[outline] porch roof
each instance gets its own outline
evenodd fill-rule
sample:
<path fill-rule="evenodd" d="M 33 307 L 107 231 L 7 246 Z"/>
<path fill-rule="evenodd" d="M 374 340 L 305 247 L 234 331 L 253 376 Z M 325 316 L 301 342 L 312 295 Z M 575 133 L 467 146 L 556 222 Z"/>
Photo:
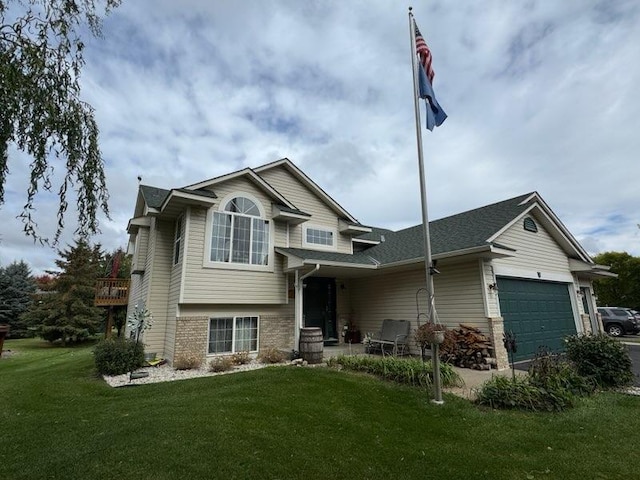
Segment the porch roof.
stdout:
<path fill-rule="evenodd" d="M 333 266 L 345 266 L 354 268 L 375 269 L 378 263 L 365 252 L 361 252 L 352 254 L 324 251 L 310 250 L 295 248 L 288 248 L 276 247 L 276 252 L 281 254 L 292 260 L 298 260 L 297 266 L 312 264 L 317 264 Z M 295 261 L 290 263 L 290 268 L 295 268 Z"/>

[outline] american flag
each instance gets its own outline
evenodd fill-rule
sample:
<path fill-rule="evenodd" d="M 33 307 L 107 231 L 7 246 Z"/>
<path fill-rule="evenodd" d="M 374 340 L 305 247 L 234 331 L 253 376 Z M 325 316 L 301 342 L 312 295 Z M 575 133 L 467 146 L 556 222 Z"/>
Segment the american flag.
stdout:
<path fill-rule="evenodd" d="M 433 80 L 435 75 L 434 71 L 432 67 L 432 55 L 424 39 L 419 30 L 418 26 L 414 21 L 415 33 L 416 51 L 418 55 L 420 62 L 424 68 L 430 83 L 433 85 Z"/>

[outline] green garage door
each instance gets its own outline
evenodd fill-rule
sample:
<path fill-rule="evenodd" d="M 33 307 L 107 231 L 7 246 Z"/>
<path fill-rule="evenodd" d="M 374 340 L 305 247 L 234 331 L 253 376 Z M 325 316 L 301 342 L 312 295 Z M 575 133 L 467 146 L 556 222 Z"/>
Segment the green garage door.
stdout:
<path fill-rule="evenodd" d="M 499 300 L 505 331 L 512 331 L 516 334 L 517 352 L 514 356 L 514 360 L 525 360 L 533 357 L 540 346 L 544 346 L 553 351 L 559 351 L 564 350 L 563 339 L 566 335 L 576 334 L 576 328 L 567 284 L 506 278 L 497 278 Z"/>

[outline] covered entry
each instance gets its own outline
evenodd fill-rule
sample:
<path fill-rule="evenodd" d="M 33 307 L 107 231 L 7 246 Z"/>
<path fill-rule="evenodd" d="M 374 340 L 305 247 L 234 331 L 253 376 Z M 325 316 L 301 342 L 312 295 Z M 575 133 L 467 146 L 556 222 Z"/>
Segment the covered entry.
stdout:
<path fill-rule="evenodd" d="M 514 356 L 514 360 L 526 360 L 532 358 L 536 353 L 539 347 L 544 346 L 553 351 L 560 351 L 564 349 L 563 338 L 568 335 L 576 334 L 576 328 L 573 310 L 569 294 L 568 284 L 544 281 L 526 280 L 502 277 L 497 277 L 499 302 L 505 331 L 511 330 L 515 333 L 517 342 L 517 352 Z"/>

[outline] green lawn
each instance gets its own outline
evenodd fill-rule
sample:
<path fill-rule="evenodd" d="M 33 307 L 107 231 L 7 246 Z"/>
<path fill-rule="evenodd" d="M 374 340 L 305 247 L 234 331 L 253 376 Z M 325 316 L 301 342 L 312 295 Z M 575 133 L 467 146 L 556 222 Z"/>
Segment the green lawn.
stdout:
<path fill-rule="evenodd" d="M 481 409 L 447 394 L 445 406 L 432 405 L 423 390 L 395 386 L 366 376 L 316 368 L 277 367 L 249 372 L 170 383 L 112 389 L 94 375 L 90 348 L 52 348 L 36 340 L 5 341 L 5 348 L 18 353 L 0 361 L 0 479 L 76 478 L 91 479 L 240 479 L 249 478 L 298 479 L 420 479 L 637 479 L 640 469 L 640 398 L 610 393 L 583 400 L 579 407 L 562 414 L 502 412 Z"/>

